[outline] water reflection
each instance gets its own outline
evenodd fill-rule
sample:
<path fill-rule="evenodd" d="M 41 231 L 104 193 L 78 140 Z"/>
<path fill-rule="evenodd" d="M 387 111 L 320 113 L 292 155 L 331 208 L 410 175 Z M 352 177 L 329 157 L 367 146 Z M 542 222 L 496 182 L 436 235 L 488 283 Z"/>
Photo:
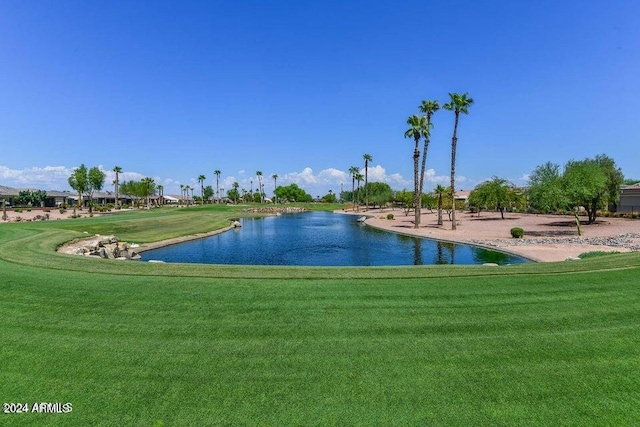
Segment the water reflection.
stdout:
<path fill-rule="evenodd" d="M 284 215 L 278 217 L 246 218 L 241 220 L 243 227 L 208 238 L 143 252 L 143 260 L 155 259 L 170 262 L 182 262 L 224 264 L 269 265 L 346 266 L 416 265 L 433 264 L 473 264 L 491 262 L 502 264 L 511 264 L 528 261 L 521 258 L 474 247 L 413 237 L 372 228 L 357 222 L 357 217 L 321 212 Z"/>

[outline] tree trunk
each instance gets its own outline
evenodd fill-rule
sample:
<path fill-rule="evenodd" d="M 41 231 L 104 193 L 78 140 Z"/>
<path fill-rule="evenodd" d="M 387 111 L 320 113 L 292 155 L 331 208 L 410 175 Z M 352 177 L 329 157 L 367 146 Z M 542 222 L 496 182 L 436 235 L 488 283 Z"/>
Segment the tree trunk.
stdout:
<path fill-rule="evenodd" d="M 368 185 L 368 160 L 365 160 L 365 201 L 366 209 L 368 209 L 369 203 L 369 197 L 367 183 Z"/>
<path fill-rule="evenodd" d="M 452 140 L 451 170 L 450 180 L 451 192 L 452 214 L 452 230 L 456 230 L 455 205 L 455 162 L 457 142 L 457 128 L 458 124 L 459 112 L 456 110 L 455 115 L 454 130 Z"/>
<path fill-rule="evenodd" d="M 577 228 L 578 236 L 582 236 L 580 221 L 578 214 L 578 211 L 576 211 L 574 212 Z"/>
<path fill-rule="evenodd" d="M 415 146 L 413 158 L 414 162 L 414 209 L 415 213 L 414 220 L 414 228 L 419 228 L 420 223 L 421 193 L 420 195 L 418 172 L 418 166 L 420 153 L 418 148 L 419 138 L 418 136 L 415 140 Z"/>
<path fill-rule="evenodd" d="M 438 203 L 438 220 L 437 224 L 439 225 L 443 225 L 442 215 L 443 195 L 441 194 L 439 194 Z"/>

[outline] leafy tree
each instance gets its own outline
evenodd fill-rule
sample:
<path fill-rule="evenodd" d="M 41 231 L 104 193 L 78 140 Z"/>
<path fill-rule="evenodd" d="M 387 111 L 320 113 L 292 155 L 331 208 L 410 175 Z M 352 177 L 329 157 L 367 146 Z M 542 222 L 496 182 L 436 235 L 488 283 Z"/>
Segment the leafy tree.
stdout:
<path fill-rule="evenodd" d="M 623 184 L 624 185 L 634 185 L 638 183 L 640 183 L 640 180 L 636 179 L 624 179 Z"/>
<path fill-rule="evenodd" d="M 29 190 L 20 191 L 16 201 L 18 204 L 35 206 L 43 204 L 47 197 L 46 191 L 42 190 L 37 190 L 33 191 Z"/>
<path fill-rule="evenodd" d="M 81 166 L 75 169 L 72 174 L 68 179 L 69 184 L 74 190 L 78 191 L 80 204 L 82 200 L 82 193 L 86 194 L 89 200 L 89 205 L 90 213 L 92 213 L 92 203 L 93 193 L 102 189 L 104 184 L 105 177 L 105 173 L 97 167 L 94 167 L 88 170 L 84 164 L 81 164 Z"/>
<path fill-rule="evenodd" d="M 238 189 L 239 187 L 239 183 L 237 182 L 233 182 L 232 187 L 233 188 L 227 191 L 227 196 L 228 198 L 233 200 L 235 204 L 237 204 L 239 197 L 239 193 Z"/>
<path fill-rule="evenodd" d="M 89 212 L 92 213 L 93 204 L 92 201 L 93 195 L 95 191 L 99 191 L 103 188 L 105 179 L 105 173 L 97 167 L 92 167 L 88 173 L 88 184 L 89 182 L 88 191 L 88 195 L 90 203 L 89 208 Z"/>
<path fill-rule="evenodd" d="M 367 187 L 368 181 L 368 166 L 370 161 L 372 161 L 372 156 L 369 154 L 365 154 L 364 153 L 363 158 L 365 162 L 365 176 L 364 174 L 365 182 L 365 188 L 364 186 L 365 192 L 365 204 L 368 208 L 369 203 L 369 199 L 368 186 Z"/>
<path fill-rule="evenodd" d="M 535 209 L 547 213 L 566 208 L 568 202 L 566 197 L 564 183 L 563 183 L 559 165 L 548 162 L 542 165 L 537 166 L 530 176 L 528 194 L 530 205 Z"/>
<path fill-rule="evenodd" d="M 619 198 L 621 185 L 624 179 L 621 170 L 617 168 L 614 161 L 606 155 L 599 155 L 592 159 L 588 158 L 581 161 L 569 161 L 565 166 L 563 174 L 559 174 L 559 166 L 549 162 L 536 168 L 529 179 L 530 186 L 528 193 L 530 202 L 532 207 L 546 212 L 569 208 L 575 209 L 578 227 L 577 210 L 583 207 L 588 215 L 588 224 L 595 223 L 598 209 L 606 208 L 608 204 L 615 204 Z"/>
<path fill-rule="evenodd" d="M 594 213 L 597 212 L 597 208 L 608 208 L 609 204 L 613 206 L 615 211 L 617 208 L 617 203 L 620 198 L 621 189 L 624 179 L 621 169 L 617 167 L 614 160 L 603 154 L 595 156 L 595 161 L 603 171 L 607 179 L 605 191 L 601 194 L 599 199 L 593 200 L 591 208 Z M 595 221 L 595 214 L 592 220 Z"/>
<path fill-rule="evenodd" d="M 563 178 L 565 192 L 569 206 L 574 207 L 577 216 L 577 211 L 580 207 L 584 207 L 588 215 L 588 223 L 590 224 L 594 222 L 596 218 L 596 210 L 595 208 L 607 190 L 607 177 L 605 172 L 600 166 L 597 161 L 590 159 L 586 159 L 582 161 L 569 161 L 565 167 Z"/>
<path fill-rule="evenodd" d="M 452 220 L 452 230 L 456 230 L 455 209 L 455 162 L 457 147 L 457 131 L 460 113 L 468 114 L 468 109 L 474 102 L 473 98 L 469 98 L 467 93 L 463 94 L 449 93 L 450 98 L 450 102 L 443 105 L 443 108 L 449 111 L 453 111 L 455 115 L 454 127 L 452 139 L 451 162 L 451 175 L 450 179 L 451 197 L 451 204 L 454 209 L 451 216 Z"/>
<path fill-rule="evenodd" d="M 420 117 L 416 115 L 412 115 L 407 119 L 407 123 L 410 127 L 405 131 L 404 138 L 414 138 L 415 144 L 413 157 L 414 165 L 414 201 L 415 211 L 414 228 L 419 228 L 420 222 L 420 202 L 421 204 L 418 171 L 418 167 L 420 154 L 419 147 L 419 139 L 424 136 L 426 139 L 429 132 L 429 128 L 426 117 Z"/>
<path fill-rule="evenodd" d="M 313 200 L 312 196 L 307 193 L 297 185 L 293 183 L 288 186 L 280 186 L 276 188 L 275 193 L 277 198 L 282 201 L 295 202 L 310 202 Z"/>
<path fill-rule="evenodd" d="M 410 211 L 414 208 L 415 198 L 413 192 L 408 191 L 406 190 L 399 191 L 395 193 L 394 198 L 396 203 L 401 205 L 403 209 L 406 217 L 408 216 Z"/>
<path fill-rule="evenodd" d="M 379 182 L 372 182 L 365 184 L 365 194 L 369 194 L 369 198 L 371 203 L 373 204 L 373 208 L 377 206 L 381 207 L 390 202 L 393 198 L 393 192 L 391 188 L 387 183 Z"/>
<path fill-rule="evenodd" d="M 440 106 L 438 100 L 422 100 L 420 107 L 419 105 L 420 112 L 425 113 L 427 124 L 427 128 L 430 130 L 433 126 L 431 122 L 431 118 L 434 113 L 439 110 Z M 429 143 L 430 141 L 430 132 L 427 132 L 424 138 L 424 146 L 422 158 L 419 189 L 420 194 L 422 194 L 424 190 L 424 178 L 426 166 L 426 161 Z"/>
<path fill-rule="evenodd" d="M 204 187 L 203 194 L 205 200 L 209 200 L 213 195 L 214 193 L 213 189 L 211 185 L 207 185 L 209 186 Z"/>
<path fill-rule="evenodd" d="M 81 164 L 78 168 L 74 169 L 73 173 L 68 177 L 68 182 L 71 188 L 78 192 L 78 201 L 77 205 L 80 206 L 82 205 L 82 194 L 88 191 L 89 187 L 88 174 L 88 170 L 84 164 Z"/>
<path fill-rule="evenodd" d="M 335 195 L 332 190 L 329 190 L 327 194 L 322 197 L 321 200 L 324 203 L 336 203 L 337 200 Z"/>
<path fill-rule="evenodd" d="M 502 220 L 504 217 L 504 211 L 505 207 L 510 206 L 512 202 L 516 199 L 516 194 L 514 186 L 504 178 L 493 177 L 492 180 L 486 181 L 476 186 L 469 196 L 469 205 L 474 206 L 478 209 L 478 216 L 482 208 L 489 209 L 496 209 L 500 211 Z"/>

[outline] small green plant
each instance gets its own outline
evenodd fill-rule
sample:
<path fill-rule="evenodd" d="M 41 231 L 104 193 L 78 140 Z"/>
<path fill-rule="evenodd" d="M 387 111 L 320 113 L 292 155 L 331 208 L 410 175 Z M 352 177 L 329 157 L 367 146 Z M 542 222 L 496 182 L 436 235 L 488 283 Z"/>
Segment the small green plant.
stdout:
<path fill-rule="evenodd" d="M 67 212 L 66 208 L 62 207 L 59 210 L 60 214 L 63 214 Z"/>
<path fill-rule="evenodd" d="M 19 213 L 23 212 L 22 211 L 22 209 L 20 208 L 14 208 L 14 212 Z"/>
<path fill-rule="evenodd" d="M 386 218 L 389 220 L 393 220 L 394 218 L 394 214 L 390 213 L 388 214 L 387 214 Z"/>
<path fill-rule="evenodd" d="M 512 227 L 510 231 L 512 237 L 515 238 L 523 238 L 524 234 L 524 230 L 522 228 L 518 227 Z"/>
<path fill-rule="evenodd" d="M 578 258 L 583 259 L 588 258 L 592 258 L 611 255 L 615 254 L 619 254 L 622 252 L 614 251 L 610 252 L 602 251 L 592 251 L 590 252 L 586 252 L 579 255 L 578 254 Z"/>

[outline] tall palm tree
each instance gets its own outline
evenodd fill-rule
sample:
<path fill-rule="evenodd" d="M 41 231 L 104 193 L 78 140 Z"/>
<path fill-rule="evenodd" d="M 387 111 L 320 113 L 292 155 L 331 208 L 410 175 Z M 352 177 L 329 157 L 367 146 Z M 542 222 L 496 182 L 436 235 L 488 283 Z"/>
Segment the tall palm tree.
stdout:
<path fill-rule="evenodd" d="M 463 94 L 449 93 L 450 98 L 450 102 L 443 105 L 443 108 L 449 111 L 454 111 L 455 119 L 452 140 L 451 171 L 450 181 L 452 210 L 452 230 L 456 230 L 455 207 L 455 161 L 457 145 L 457 130 L 460 113 L 468 114 L 468 109 L 474 102 L 473 98 L 467 97 L 468 93 Z"/>
<path fill-rule="evenodd" d="M 368 208 L 369 201 L 368 196 L 368 186 L 367 188 L 368 180 L 368 167 L 369 161 L 372 161 L 372 156 L 369 154 L 365 154 L 364 153 L 363 158 L 365 162 L 365 204 Z"/>
<path fill-rule="evenodd" d="M 194 198 L 194 187 L 189 187 L 189 189 L 191 192 L 191 200 L 195 199 Z"/>
<path fill-rule="evenodd" d="M 263 175 L 261 171 L 256 171 L 256 175 L 258 179 L 258 192 L 260 195 L 260 202 L 262 203 L 264 198 L 263 183 Z"/>
<path fill-rule="evenodd" d="M 276 174 L 274 174 L 273 173 L 272 178 L 274 181 L 274 202 L 277 203 L 277 196 L 276 192 L 277 186 L 277 178 L 280 177 Z"/>
<path fill-rule="evenodd" d="M 411 115 L 407 120 L 407 124 L 411 127 L 405 131 L 404 138 L 414 138 L 415 144 L 413 157 L 414 165 L 414 209 L 415 215 L 414 224 L 414 228 L 419 228 L 420 222 L 420 215 L 421 195 L 419 186 L 418 165 L 420 155 L 419 146 L 419 139 L 428 132 L 427 117 L 420 117 L 416 115 Z"/>
<path fill-rule="evenodd" d="M 239 186 L 240 186 L 238 182 L 233 182 L 232 185 L 232 187 L 234 191 L 234 203 L 237 204 L 238 200 L 238 190 Z"/>
<path fill-rule="evenodd" d="M 355 179 L 357 182 L 357 199 L 356 208 L 359 212 L 360 194 L 360 182 L 363 181 L 364 177 L 361 173 L 359 173 L 359 172 L 355 174 Z"/>
<path fill-rule="evenodd" d="M 164 186 L 162 185 L 157 185 L 157 189 L 160 197 L 160 201 L 159 202 L 160 204 L 164 204 L 164 200 L 163 195 Z"/>
<path fill-rule="evenodd" d="M 439 104 L 437 100 L 430 100 L 428 101 L 422 100 L 421 105 L 418 107 L 421 112 L 426 114 L 427 122 L 427 127 L 429 131 L 424 136 L 424 146 L 421 166 L 420 181 L 419 188 L 420 186 L 420 193 L 422 194 L 424 190 L 424 178 L 425 172 L 428 147 L 430 140 L 430 130 L 433 126 L 431 122 L 431 118 L 434 113 L 440 108 Z"/>
<path fill-rule="evenodd" d="M 219 178 L 221 174 L 221 171 L 216 169 L 214 172 L 214 173 L 216 176 L 216 190 L 217 202 L 220 203 L 219 183 Z"/>
<path fill-rule="evenodd" d="M 204 185 L 203 185 L 206 178 L 202 173 L 198 178 L 198 182 L 200 183 L 201 189 L 201 203 L 203 206 L 204 202 Z"/>
<path fill-rule="evenodd" d="M 434 193 L 437 197 L 438 201 L 438 220 L 437 224 L 441 225 L 443 224 L 442 217 L 443 199 L 447 194 L 448 196 L 448 188 L 445 187 L 439 184 L 434 188 Z"/>
<path fill-rule="evenodd" d="M 181 198 L 183 202 L 184 200 L 184 196 L 185 186 L 184 184 L 180 184 L 181 194 Z"/>
<path fill-rule="evenodd" d="M 122 173 L 122 168 L 118 166 L 113 167 L 113 172 L 115 172 L 114 188 L 115 192 L 115 209 L 119 209 L 119 174 Z"/>
<path fill-rule="evenodd" d="M 357 173 L 358 175 L 359 171 L 359 167 L 355 166 L 353 166 L 349 168 L 349 174 L 351 175 L 352 179 L 352 200 L 351 200 L 355 207 L 356 202 L 355 199 L 355 178 Z"/>

